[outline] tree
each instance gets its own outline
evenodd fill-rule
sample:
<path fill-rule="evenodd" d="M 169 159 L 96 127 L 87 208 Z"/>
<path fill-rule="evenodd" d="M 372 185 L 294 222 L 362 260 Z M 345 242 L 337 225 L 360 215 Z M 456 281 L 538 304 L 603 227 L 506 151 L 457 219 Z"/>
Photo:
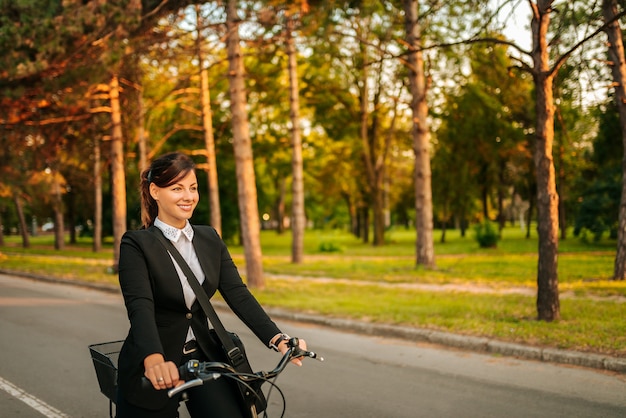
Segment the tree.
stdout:
<path fill-rule="evenodd" d="M 127 208 L 126 205 L 126 187 L 125 174 L 124 151 L 124 141 L 123 137 L 121 111 L 119 99 L 119 81 L 117 73 L 111 76 L 110 88 L 111 118 L 112 122 L 111 141 L 111 165 L 113 208 L 114 263 L 113 265 L 114 271 L 117 271 L 119 260 L 119 250 L 121 239 L 127 228 L 126 223 Z"/>
<path fill-rule="evenodd" d="M 291 219 L 292 241 L 292 263 L 299 263 L 303 262 L 305 224 L 306 220 L 305 211 L 303 169 L 302 142 L 300 124 L 300 109 L 298 79 L 296 50 L 293 33 L 296 16 L 292 16 L 289 12 L 286 15 L 286 26 L 285 30 L 286 40 L 286 49 L 288 57 L 288 65 L 290 100 L 291 137 L 292 153 L 292 208 Z M 278 222 L 283 222 L 280 218 Z"/>
<path fill-rule="evenodd" d="M 560 318 L 557 263 L 558 253 L 558 198 L 552 150 L 554 134 L 554 119 L 553 84 L 556 73 L 563 60 L 558 61 L 555 66 L 550 67 L 549 44 L 547 40 L 553 0 L 540 0 L 532 3 L 532 22 L 533 50 L 532 54 L 533 66 L 532 73 L 536 89 L 536 109 L 537 119 L 534 158 L 537 181 L 537 199 L 539 246 L 537 281 L 538 286 L 537 299 L 538 319 L 552 321 Z"/>
<path fill-rule="evenodd" d="M 201 83 L 200 89 L 201 101 L 201 110 L 203 130 L 206 152 L 206 170 L 208 177 L 210 223 L 217 231 L 221 236 L 222 228 L 221 212 L 219 194 L 217 166 L 215 150 L 215 144 L 213 132 L 212 115 L 210 96 L 209 77 L 208 70 L 205 66 L 205 55 L 203 47 L 204 37 L 201 30 L 205 24 L 201 14 L 201 7 L 196 5 L 197 36 L 196 41 Z"/>
<path fill-rule="evenodd" d="M 302 136 L 300 114 L 300 95 L 298 69 L 297 29 L 302 26 L 302 17 L 309 12 L 308 0 L 300 0 L 291 4 L 286 4 L 280 1 L 270 0 L 267 4 L 267 8 L 263 9 L 259 15 L 259 21 L 269 32 L 276 26 L 280 31 L 280 38 L 283 42 L 287 60 L 288 91 L 289 101 L 289 121 L 288 128 L 290 132 L 291 152 L 291 168 L 292 186 L 290 227 L 292 236 L 291 253 L 291 263 L 302 263 L 304 255 L 304 239 L 306 218 L 305 209 L 305 202 Z M 283 221 L 285 214 L 285 175 L 279 174 L 274 177 L 278 196 L 276 203 L 277 232 L 281 234 L 284 228 Z M 276 42 L 278 35 L 273 34 L 270 42 Z M 274 103 L 268 103 L 264 105 L 275 107 Z M 263 85 L 267 87 L 268 83 L 263 81 Z M 267 95 L 267 90 L 261 93 Z"/>
<path fill-rule="evenodd" d="M 512 73 L 508 70 L 512 64 L 504 45 L 482 44 L 471 44 L 462 55 L 467 58 L 458 64 L 466 69 L 472 69 L 465 80 L 461 80 L 445 97 L 446 102 L 438 131 L 432 170 L 437 170 L 437 176 L 433 175 L 436 202 L 441 206 L 443 199 L 449 216 L 467 223 L 468 219 L 497 219 L 501 231 L 507 219 L 512 217 L 514 195 L 518 193 L 515 187 L 530 176 L 530 170 L 522 163 L 527 155 L 528 139 L 524 132 L 530 126 L 532 82 L 526 73 Z M 474 202 L 482 202 L 482 214 L 473 211 Z M 512 202 L 508 207 L 505 202 Z"/>
<path fill-rule="evenodd" d="M 121 42 L 151 26 L 159 15 L 185 5 L 185 1 L 173 1 L 162 4 L 152 1 L 131 0 L 107 2 L 48 2 L 45 8 L 36 2 L 13 4 L 3 4 L 2 25 L 16 29 L 2 32 L 0 43 L 13 46 L 14 54 L 7 54 L 2 57 L 4 67 L 12 71 L 0 71 L 0 84 L 3 88 L 3 109 L 16 109 L 16 93 L 22 93 L 20 109 L 36 109 L 49 106 L 40 104 L 50 102 L 60 91 L 81 88 L 104 73 L 123 55 L 117 47 Z M 114 222 L 114 266 L 117 266 L 119 241 L 126 228 L 126 200 L 122 135 L 120 106 L 117 97 L 112 96 L 111 101 L 113 129 L 112 133 Z M 88 119 L 89 112 L 85 115 L 71 115 L 45 121 L 53 123 Z M 119 84 L 116 75 L 111 82 L 112 95 L 116 94 Z M 14 117 L 25 119 L 27 112 L 18 113 L 12 111 Z M 57 216 L 57 227 L 62 228 L 62 217 Z M 11 122 L 11 118 L 2 118 L 0 123 Z M 77 75 L 82 84 L 74 84 Z"/>
<path fill-rule="evenodd" d="M 413 115 L 413 126 L 412 133 L 415 157 L 414 183 L 415 191 L 416 231 L 416 264 L 429 268 L 435 268 L 435 261 L 433 231 L 433 217 L 432 194 L 430 158 L 430 129 L 428 123 L 427 85 L 425 72 L 421 39 L 421 31 L 418 21 L 418 0 L 404 0 L 406 40 L 409 49 L 406 60 L 409 71 L 409 81 L 412 99 L 411 108 Z"/>
<path fill-rule="evenodd" d="M 622 31 L 619 23 L 617 9 L 617 0 L 603 0 L 602 7 L 605 24 L 607 25 L 605 31 L 607 35 L 609 44 L 609 55 L 611 62 L 611 68 L 614 81 L 615 101 L 619 114 L 621 136 L 624 149 L 624 154 L 622 166 L 622 182 L 621 199 L 619 209 L 619 223 L 617 245 L 617 251 L 614 266 L 614 279 L 619 280 L 626 280 L 626 60 L 624 52 L 624 47 Z"/>
<path fill-rule="evenodd" d="M 537 281 L 538 285 L 537 302 L 538 319 L 548 321 L 560 319 L 560 307 L 558 289 L 558 275 L 557 268 L 558 260 L 559 198 L 556 187 L 556 181 L 552 147 L 554 138 L 555 110 L 553 91 L 554 80 L 559 70 L 575 50 L 602 31 L 607 24 L 600 27 L 557 57 L 550 63 L 550 43 L 547 38 L 550 27 L 551 16 L 554 12 L 553 0 L 541 0 L 534 2 L 530 2 L 532 14 L 531 26 L 532 32 L 532 49 L 530 53 L 533 63 L 530 71 L 535 82 L 537 123 L 536 127 L 534 156 L 537 184 L 537 200 L 539 247 Z M 621 15 L 615 15 L 616 20 Z"/>
<path fill-rule="evenodd" d="M 260 225 L 253 159 L 252 147 L 246 110 L 246 93 L 244 79 L 243 57 L 241 51 L 239 33 L 239 19 L 237 15 L 237 0 L 228 0 L 227 6 L 227 45 L 229 66 L 228 73 L 230 85 L 229 89 L 231 104 L 233 139 L 233 147 L 235 155 L 241 231 L 243 243 L 248 285 L 252 287 L 263 288 L 265 284 L 263 275 L 262 256 L 260 241 Z"/>
<path fill-rule="evenodd" d="M 352 163 L 355 167 L 349 175 L 356 191 L 349 196 L 350 210 L 354 218 L 352 231 L 365 242 L 370 242 L 369 223 L 373 224 L 373 245 L 385 245 L 384 233 L 388 224 L 387 175 L 390 147 L 398 141 L 396 126 L 402 124 L 397 120 L 406 117 L 399 110 L 404 104 L 400 96 L 403 91 L 403 79 L 396 77 L 402 66 L 392 52 L 398 49 L 397 37 L 400 32 L 395 13 L 390 13 L 388 7 L 395 11 L 395 4 L 373 1 L 362 1 L 342 4 L 335 8 L 332 2 L 326 20 L 320 19 L 318 36 L 312 41 L 316 52 L 309 58 L 312 68 L 319 70 L 304 77 L 304 85 L 314 85 L 316 92 L 311 95 L 303 94 L 315 109 L 315 122 L 326 130 L 328 136 L 337 141 L 347 141 L 354 150 Z"/>
<path fill-rule="evenodd" d="M 99 138 L 95 138 L 93 148 L 93 157 L 94 161 L 93 168 L 94 190 L 94 208 L 93 231 L 93 242 L 92 246 L 93 252 L 99 252 L 102 247 L 102 183 L 101 160 L 101 142 Z"/>

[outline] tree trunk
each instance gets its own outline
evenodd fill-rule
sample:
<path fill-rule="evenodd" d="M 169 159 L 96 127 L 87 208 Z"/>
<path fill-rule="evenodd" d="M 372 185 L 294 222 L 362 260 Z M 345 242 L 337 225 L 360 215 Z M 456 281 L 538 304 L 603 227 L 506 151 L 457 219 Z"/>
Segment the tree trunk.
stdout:
<path fill-rule="evenodd" d="M 360 237 L 363 243 L 369 243 L 369 230 L 370 226 L 369 211 L 369 206 L 365 205 L 360 207 L 359 212 L 360 210 Z"/>
<path fill-rule="evenodd" d="M 413 116 L 413 124 L 412 133 L 415 158 L 414 180 L 416 217 L 416 265 L 422 265 L 427 268 L 435 268 L 435 262 L 433 232 L 433 214 L 430 158 L 430 135 L 428 123 L 428 108 L 426 100 L 426 93 L 427 89 L 423 57 L 421 50 L 420 28 L 418 24 L 417 0 L 404 0 L 406 40 L 410 50 L 407 56 L 409 71 L 409 79 L 412 98 L 411 105 Z"/>
<path fill-rule="evenodd" d="M 536 88 L 536 111 L 537 117 L 536 144 L 534 152 L 534 159 L 537 182 L 537 200 L 539 244 L 537 282 L 538 286 L 537 297 L 537 311 L 539 320 L 552 321 L 560 318 L 560 311 L 557 268 L 558 262 L 558 241 L 559 237 L 558 212 L 558 195 L 556 190 L 555 171 L 552 152 L 552 148 L 554 137 L 554 118 L 553 85 L 554 71 L 550 72 L 549 63 L 549 47 L 547 41 L 547 34 L 550 21 L 551 1 L 542 0 L 533 5 L 533 16 L 531 25 L 533 36 L 533 47 L 534 77 Z"/>
<path fill-rule="evenodd" d="M 370 116 L 369 107 L 369 65 L 366 45 L 361 43 L 363 61 L 360 100 L 360 130 L 363 158 L 367 179 L 367 189 L 365 193 L 372 209 L 374 234 L 372 244 L 376 246 L 384 245 L 385 219 L 384 179 L 386 159 L 386 149 L 392 135 L 386 136 L 383 147 L 378 146 L 377 116 L 375 111 L 372 115 L 372 128 L 369 129 Z M 377 108 L 378 94 L 372 107 Z"/>
<path fill-rule="evenodd" d="M 143 95 L 143 87 L 139 90 L 138 99 L 138 114 L 139 112 L 138 122 L 137 139 L 139 158 L 139 167 L 140 173 L 147 169 L 149 165 L 147 159 L 148 152 L 147 148 L 145 130 L 145 111 Z"/>
<path fill-rule="evenodd" d="M 4 207 L 2 206 L 0 206 L 0 246 L 4 246 L 5 245 L 4 234 L 4 228 L 3 219 Z"/>
<path fill-rule="evenodd" d="M 372 164 L 372 155 L 373 151 L 370 146 L 370 141 L 368 132 L 369 112 L 368 108 L 369 98 L 369 65 L 367 53 L 367 47 L 364 43 L 360 43 L 362 59 L 360 94 L 360 136 L 363 156 L 362 156 L 366 172 L 367 180 L 367 189 L 364 191 L 364 195 L 367 196 L 368 204 L 372 200 L 376 201 L 375 192 L 375 185 L 374 174 Z M 364 242 L 369 242 L 369 219 L 366 226 L 362 226 L 368 230 L 364 229 L 361 236 Z M 374 240 L 373 244 L 378 245 L 375 226 Z M 376 222 L 376 211 L 373 216 Z M 364 211 L 368 211 L 368 208 L 363 208 Z"/>
<path fill-rule="evenodd" d="M 292 242 L 292 254 L 291 260 L 293 264 L 302 263 L 304 254 L 304 244 L 305 224 L 306 220 L 305 209 L 303 170 L 302 143 L 300 126 L 299 105 L 299 94 L 296 50 L 292 32 L 293 30 L 293 18 L 287 17 L 286 45 L 288 60 L 288 68 L 290 87 L 290 110 L 292 149 L 292 209 L 291 220 Z"/>
<path fill-rule="evenodd" d="M 458 219 L 460 231 L 460 236 L 464 238 L 466 235 L 466 231 L 468 223 L 466 217 L 465 209 L 462 209 Z"/>
<path fill-rule="evenodd" d="M 99 139 L 94 139 L 94 165 L 93 169 L 94 181 L 94 210 L 93 233 L 93 252 L 99 252 L 102 248 L 102 183 L 101 160 L 101 143 Z"/>
<path fill-rule="evenodd" d="M 481 186 L 481 201 L 482 205 L 483 217 L 485 219 L 489 219 L 489 210 L 488 187 L 483 183 Z"/>
<path fill-rule="evenodd" d="M 265 284 L 263 275 L 262 256 L 260 241 L 260 225 L 252 148 L 246 106 L 247 101 L 244 80 L 243 58 L 240 49 L 239 24 L 237 14 L 237 0 L 229 0 L 227 6 L 227 47 L 229 66 L 229 88 L 231 104 L 234 156 L 235 156 L 241 229 L 246 263 L 247 278 L 248 286 L 256 288 L 263 288 Z"/>
<path fill-rule="evenodd" d="M 22 238 L 22 248 L 29 248 L 30 246 L 29 236 L 21 200 L 17 193 L 13 193 L 13 198 L 20 227 L 20 230 Z"/>
<path fill-rule="evenodd" d="M 200 68 L 201 90 L 201 104 L 203 129 L 206 154 L 206 169 L 208 180 L 208 186 L 210 217 L 210 225 L 214 227 L 221 236 L 222 225 L 218 178 L 215 145 L 212 121 L 212 111 L 210 99 L 210 91 L 208 70 L 205 66 L 205 55 L 202 46 L 203 36 L 202 38 L 201 29 L 204 25 L 201 13 L 201 6 L 196 4 L 197 28 L 197 52 Z"/>
<path fill-rule="evenodd" d="M 447 227 L 447 223 L 448 222 L 444 221 L 442 223 L 441 229 L 442 228 L 441 232 L 440 243 L 442 243 L 442 244 L 446 242 L 446 235 Z"/>
<path fill-rule="evenodd" d="M 286 188 L 286 179 L 282 176 L 281 176 L 276 180 L 278 184 L 276 186 L 278 190 L 278 195 L 275 206 L 276 228 L 277 234 L 282 235 L 285 230 L 284 220 L 286 215 L 285 212 Z"/>
<path fill-rule="evenodd" d="M 529 207 L 527 213 L 526 234 L 525 238 L 528 239 L 531 237 L 531 231 L 532 215 L 536 206 L 534 204 L 535 200 L 534 196 L 530 196 L 529 199 Z"/>
<path fill-rule="evenodd" d="M 606 27 L 609 44 L 609 56 L 612 62 L 611 68 L 613 76 L 615 89 L 615 99 L 617 107 L 619 111 L 622 140 L 624 147 L 624 153 L 622 165 L 622 187 L 619 214 L 619 222 L 616 257 L 614 267 L 614 280 L 626 280 L 626 61 L 622 33 L 618 19 Z M 608 22 L 614 19 L 617 14 L 617 4 L 616 0 L 604 0 L 602 5 L 604 20 Z"/>
<path fill-rule="evenodd" d="M 65 225 L 64 227 L 63 205 L 62 196 L 59 181 L 60 174 L 55 169 L 52 173 L 53 188 L 52 197 L 54 216 L 54 233 L 55 237 L 54 246 L 55 250 L 64 250 L 64 233 Z"/>
<path fill-rule="evenodd" d="M 111 146 L 111 161 L 112 191 L 113 241 L 114 262 L 113 268 L 116 273 L 118 269 L 121 238 L 126 231 L 126 218 L 127 214 L 126 199 L 125 173 L 124 160 L 124 149 L 121 119 L 121 112 L 119 96 L 119 81 L 117 75 L 113 75 L 110 84 L 110 94 L 112 125 Z"/>
<path fill-rule="evenodd" d="M 385 230 L 385 215 L 384 194 L 383 185 L 381 179 L 377 179 L 376 185 L 373 191 L 372 197 L 373 203 L 372 207 L 374 232 L 373 243 L 374 246 L 381 246 L 385 244 L 384 236 Z"/>
<path fill-rule="evenodd" d="M 75 203 L 75 196 L 73 190 L 68 190 L 66 194 L 67 210 L 67 215 L 69 235 L 69 244 L 76 244 L 77 240 L 76 233 L 76 226 Z"/>
<path fill-rule="evenodd" d="M 345 201 L 348 210 L 350 225 L 350 231 L 355 237 L 359 237 L 359 222 L 357 210 L 355 205 L 353 201 L 353 197 L 348 193 L 342 192 L 341 195 Z"/>
<path fill-rule="evenodd" d="M 149 165 L 147 155 L 148 157 L 145 129 L 145 111 L 143 95 L 143 86 L 140 87 L 138 97 L 138 112 L 139 114 L 137 123 L 138 125 L 137 134 L 138 156 L 139 172 L 141 173 L 147 169 Z M 145 209 L 142 204 L 140 209 L 141 213 L 140 218 L 143 221 Z M 139 224 L 142 224 L 141 220 Z"/>
<path fill-rule="evenodd" d="M 57 250 L 62 250 L 65 248 L 64 233 L 65 226 L 64 225 L 63 212 L 55 206 L 59 204 L 55 202 L 54 217 L 55 221 L 54 222 L 54 232 L 55 236 L 54 247 Z M 60 199 L 60 195 L 57 199 L 56 195 L 53 199 L 55 200 Z"/>
<path fill-rule="evenodd" d="M 504 212 L 505 187 L 505 163 L 501 161 L 499 169 L 499 183 L 497 189 L 498 215 L 498 220 L 499 234 L 501 238 L 502 232 L 506 225 L 506 216 Z"/>

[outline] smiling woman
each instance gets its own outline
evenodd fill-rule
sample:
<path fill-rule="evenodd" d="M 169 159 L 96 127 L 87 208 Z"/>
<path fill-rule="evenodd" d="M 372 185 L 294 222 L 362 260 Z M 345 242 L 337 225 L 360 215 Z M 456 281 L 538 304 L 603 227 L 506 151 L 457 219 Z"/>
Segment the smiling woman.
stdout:
<path fill-rule="evenodd" d="M 120 247 L 119 280 L 131 324 L 129 333 L 120 351 L 118 372 L 117 417 L 148 418 L 178 417 L 177 410 L 180 396 L 169 398 L 166 390 L 184 384 L 178 372 L 179 367 L 191 359 L 202 361 L 208 360 L 229 361 L 223 350 L 227 336 L 217 338 L 209 331 L 223 329 L 219 320 L 210 307 L 210 299 L 218 290 L 230 307 L 267 347 L 284 354 L 288 349 L 287 338 L 265 312 L 243 282 L 224 243 L 214 228 L 209 226 L 191 225 L 189 221 L 199 200 L 194 162 L 182 153 L 170 153 L 157 158 L 141 176 L 141 190 L 143 213 L 143 229 L 136 231 L 127 231 L 122 238 Z M 250 416 L 256 405 L 245 404 L 236 383 L 227 379 L 221 379 L 190 390 L 185 404 L 192 417 L 236 418 Z M 148 389 L 141 383 L 145 376 L 151 385 Z M 300 348 L 306 349 L 306 341 L 299 339 Z M 299 359 L 293 359 L 294 364 L 302 365 Z M 233 349 L 228 348 L 229 357 Z"/>

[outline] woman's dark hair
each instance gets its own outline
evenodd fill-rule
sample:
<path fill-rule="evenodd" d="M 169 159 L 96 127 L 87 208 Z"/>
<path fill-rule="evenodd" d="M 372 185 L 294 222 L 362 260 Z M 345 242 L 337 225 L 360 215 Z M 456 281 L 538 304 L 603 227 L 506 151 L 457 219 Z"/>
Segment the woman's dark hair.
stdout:
<path fill-rule="evenodd" d="M 184 177 L 190 172 L 195 170 L 195 163 L 187 155 L 177 152 L 173 152 L 161 156 L 154 160 L 148 168 L 141 173 L 140 190 L 141 194 L 142 216 L 142 224 L 146 228 L 152 225 L 158 213 L 158 207 L 156 202 L 152 197 L 150 193 L 150 182 L 161 188 L 168 187 Z"/>

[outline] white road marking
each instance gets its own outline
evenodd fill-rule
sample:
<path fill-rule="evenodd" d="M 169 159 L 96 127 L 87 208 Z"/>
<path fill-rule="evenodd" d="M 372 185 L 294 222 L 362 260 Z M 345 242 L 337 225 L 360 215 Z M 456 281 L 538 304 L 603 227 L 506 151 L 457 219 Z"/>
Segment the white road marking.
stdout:
<path fill-rule="evenodd" d="M 4 379 L 0 376 L 0 388 L 37 411 L 47 418 L 68 418 L 70 417 L 53 407 L 47 404 L 43 401 L 28 393 Z"/>

